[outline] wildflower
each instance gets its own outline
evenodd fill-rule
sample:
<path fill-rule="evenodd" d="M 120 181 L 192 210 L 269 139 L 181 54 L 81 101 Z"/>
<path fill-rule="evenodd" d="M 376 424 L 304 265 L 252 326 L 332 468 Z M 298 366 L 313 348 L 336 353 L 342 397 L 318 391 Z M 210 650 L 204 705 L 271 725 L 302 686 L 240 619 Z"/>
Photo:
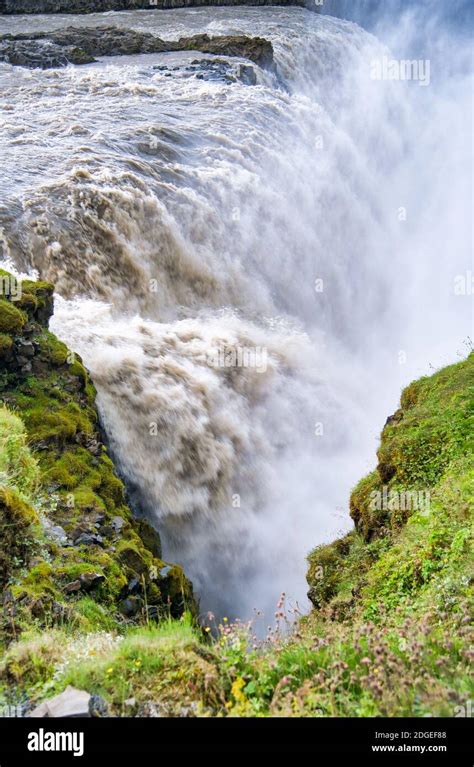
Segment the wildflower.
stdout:
<path fill-rule="evenodd" d="M 113 672 L 113 668 L 111 667 L 107 669 L 106 673 L 108 674 L 112 674 Z"/>

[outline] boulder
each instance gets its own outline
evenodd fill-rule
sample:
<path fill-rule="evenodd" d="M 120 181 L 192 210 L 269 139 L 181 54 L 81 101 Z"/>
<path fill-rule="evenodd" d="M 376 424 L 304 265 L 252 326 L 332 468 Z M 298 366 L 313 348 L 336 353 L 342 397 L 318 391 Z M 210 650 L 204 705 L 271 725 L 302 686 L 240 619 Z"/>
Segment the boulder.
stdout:
<path fill-rule="evenodd" d="M 54 697 L 43 702 L 29 713 L 28 717 L 33 718 L 64 718 L 89 717 L 91 696 L 88 692 L 68 686 L 64 692 Z"/>

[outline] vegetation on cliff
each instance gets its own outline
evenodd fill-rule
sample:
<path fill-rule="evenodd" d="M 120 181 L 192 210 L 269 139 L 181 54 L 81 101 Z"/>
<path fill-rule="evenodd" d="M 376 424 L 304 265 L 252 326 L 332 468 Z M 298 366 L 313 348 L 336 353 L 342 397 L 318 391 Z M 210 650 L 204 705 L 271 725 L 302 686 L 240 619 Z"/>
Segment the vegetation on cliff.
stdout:
<path fill-rule="evenodd" d="M 91 612 L 87 627 L 83 623 L 60 625 L 40 634 L 34 628 L 9 645 L 0 664 L 0 689 L 10 702 L 43 700 L 71 685 L 102 697 L 110 714 L 146 716 L 374 716 L 461 716 L 473 694 L 469 671 L 473 645 L 469 614 L 472 603 L 472 510 L 474 506 L 474 471 L 472 465 L 472 441 L 474 410 L 474 357 L 472 353 L 466 360 L 413 383 L 403 392 L 400 409 L 387 422 L 382 433 L 377 470 L 359 483 L 351 496 L 351 510 L 356 529 L 337 542 L 316 548 L 309 556 L 308 579 L 314 610 L 299 621 L 290 635 L 285 632 L 287 617 L 282 596 L 276 612 L 277 627 L 262 642 L 254 639 L 252 627 L 224 620 L 216 627 L 211 615 L 203 631 L 189 614 L 141 627 L 108 623 Z M 24 505 L 35 491 L 39 471 L 30 455 L 26 455 L 21 426 L 17 422 L 18 448 L 24 457 L 24 470 L 18 471 L 15 460 L 0 458 L 0 468 Z M 25 541 L 34 546 L 37 524 L 36 515 L 22 507 L 17 511 Z M 36 583 L 34 566 L 23 576 L 23 584 Z M 105 606 L 112 594 L 104 592 L 104 602 Z M 47 473 L 53 468 L 42 460 Z M 107 512 L 108 498 L 102 498 L 103 504 Z"/>
<path fill-rule="evenodd" d="M 6 647 L 8 643 L 29 631 L 61 626 L 63 630 L 87 631 L 105 627 L 109 629 L 182 614 L 184 610 L 195 610 L 191 587 L 180 568 L 162 562 L 158 535 L 145 520 L 134 520 L 126 501 L 124 486 L 117 475 L 101 436 L 95 404 L 95 390 L 81 361 L 46 328 L 53 308 L 53 286 L 46 283 L 16 280 L 12 275 L 1 271 L 0 320 L 0 529 L 2 544 L 0 559 L 0 646 Z"/>

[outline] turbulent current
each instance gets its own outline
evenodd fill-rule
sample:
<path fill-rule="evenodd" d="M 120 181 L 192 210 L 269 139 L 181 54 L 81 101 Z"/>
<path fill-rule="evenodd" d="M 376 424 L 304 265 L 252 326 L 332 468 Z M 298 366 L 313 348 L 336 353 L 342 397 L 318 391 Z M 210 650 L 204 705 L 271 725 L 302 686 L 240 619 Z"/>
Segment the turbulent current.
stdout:
<path fill-rule="evenodd" d="M 35 272 L 56 284 L 57 296 L 52 329 L 83 357 L 96 385 L 101 419 L 137 513 L 152 519 L 162 535 L 165 558 L 183 564 L 206 610 L 247 618 L 255 607 L 270 615 L 281 591 L 305 607 L 305 556 L 311 548 L 350 527 L 346 501 L 352 484 L 373 465 L 377 434 L 406 382 L 463 352 L 471 329 L 469 119 L 471 65 L 461 32 L 439 21 L 431 60 L 410 81 L 376 76 L 393 55 L 428 56 L 420 42 L 424 22 L 409 5 L 407 19 L 395 3 L 396 18 L 371 17 L 371 32 L 349 21 L 296 8 L 208 8 L 67 16 L 9 17 L 0 21 L 5 32 L 114 24 L 154 33 L 167 40 L 197 33 L 262 35 L 274 44 L 276 72 L 254 68 L 255 77 L 239 78 L 241 61 L 188 52 L 105 58 L 94 64 L 41 71 L 0 64 L 1 188 L 0 219 L 3 258 L 22 272 Z M 363 23 L 364 3 L 354 3 L 356 21 Z M 333 1 L 330 12 L 348 7 Z"/>

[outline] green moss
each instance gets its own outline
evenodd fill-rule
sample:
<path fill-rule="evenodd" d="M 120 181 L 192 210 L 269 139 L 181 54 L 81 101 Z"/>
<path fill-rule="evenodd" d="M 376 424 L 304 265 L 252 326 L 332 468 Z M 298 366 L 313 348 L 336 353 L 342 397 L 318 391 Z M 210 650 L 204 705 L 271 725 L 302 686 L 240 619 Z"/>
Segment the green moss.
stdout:
<path fill-rule="evenodd" d="M 17 364 L 14 353 L 6 358 L 5 368 L 0 375 L 1 398 L 8 410 L 0 408 L 0 481 L 6 482 L 16 495 L 7 496 L 1 511 L 0 527 L 7 536 L 5 549 L 0 559 L 0 576 L 15 604 L 12 614 L 0 611 L 0 643 L 32 627 L 60 624 L 83 628 L 94 614 L 89 602 L 88 615 L 84 611 L 84 591 L 64 590 L 68 583 L 77 580 L 82 574 L 98 572 L 106 579 L 86 597 L 96 604 L 102 625 L 121 626 L 120 605 L 124 598 L 123 590 L 132 574 L 144 576 L 148 603 L 157 607 L 157 613 L 179 614 L 178 600 L 168 594 L 169 588 L 176 591 L 172 577 L 153 583 L 149 573 L 154 569 L 159 572 L 165 564 L 153 555 L 158 553 L 157 537 L 144 523 L 135 522 L 125 500 L 125 490 L 102 443 L 95 406 L 95 390 L 79 357 L 46 329 L 53 308 L 53 288 L 48 284 L 25 281 L 21 285 L 5 272 L 0 290 L 0 342 L 3 339 L 7 355 L 12 346 L 11 334 L 20 334 L 20 339 L 30 342 L 31 374 Z M 95 533 L 95 544 L 62 546 L 47 531 L 59 524 L 74 542 L 80 533 Z M 49 522 L 44 534 L 26 500 L 38 507 Z M 118 515 L 127 522 L 119 533 L 111 522 Z M 190 585 L 182 575 L 181 581 L 190 601 L 193 602 Z M 21 331 L 28 319 L 28 334 L 21 339 Z M 138 532 L 142 531 L 152 550 L 148 549 Z M 143 609 L 132 620 L 144 619 Z M 23 424 L 10 411 L 20 414 Z"/>
<path fill-rule="evenodd" d="M 48 332 L 43 332 L 39 338 L 41 350 L 47 360 L 53 365 L 58 367 L 64 365 L 69 361 L 73 361 L 74 357 L 70 353 L 66 345 L 50 333 Z"/>
<path fill-rule="evenodd" d="M 16 335 L 20 333 L 27 321 L 27 315 L 5 299 L 0 299 L 0 332 L 5 334 Z"/>
<path fill-rule="evenodd" d="M 25 428 L 20 418 L 4 407 L 0 407 L 0 486 L 16 489 L 25 498 L 29 498 L 38 485 L 40 477 L 38 464 L 26 443 L 27 436 Z"/>
<path fill-rule="evenodd" d="M 13 347 L 13 341 L 12 337 L 4 333 L 0 333 L 0 358 L 3 358 L 9 355 Z"/>
<path fill-rule="evenodd" d="M 0 586 L 3 587 L 16 570 L 26 565 L 37 541 L 37 532 L 35 528 L 39 521 L 36 512 L 27 504 L 23 501 L 15 491 L 0 487 L 0 539 L 2 543 L 0 551 Z"/>
<path fill-rule="evenodd" d="M 351 514 L 357 528 L 367 540 L 376 535 L 383 534 L 386 527 L 396 528 L 405 523 L 410 513 L 410 506 L 414 504 L 407 494 L 414 491 L 428 495 L 431 489 L 437 484 L 452 461 L 458 457 L 472 453 L 474 436 L 474 353 L 467 360 L 443 369 L 431 377 L 425 377 L 407 387 L 401 396 L 401 407 L 387 423 L 382 433 L 380 447 L 377 454 L 379 461 L 377 470 L 361 481 L 355 489 L 351 497 Z M 396 503 L 397 493 L 401 503 Z"/>

